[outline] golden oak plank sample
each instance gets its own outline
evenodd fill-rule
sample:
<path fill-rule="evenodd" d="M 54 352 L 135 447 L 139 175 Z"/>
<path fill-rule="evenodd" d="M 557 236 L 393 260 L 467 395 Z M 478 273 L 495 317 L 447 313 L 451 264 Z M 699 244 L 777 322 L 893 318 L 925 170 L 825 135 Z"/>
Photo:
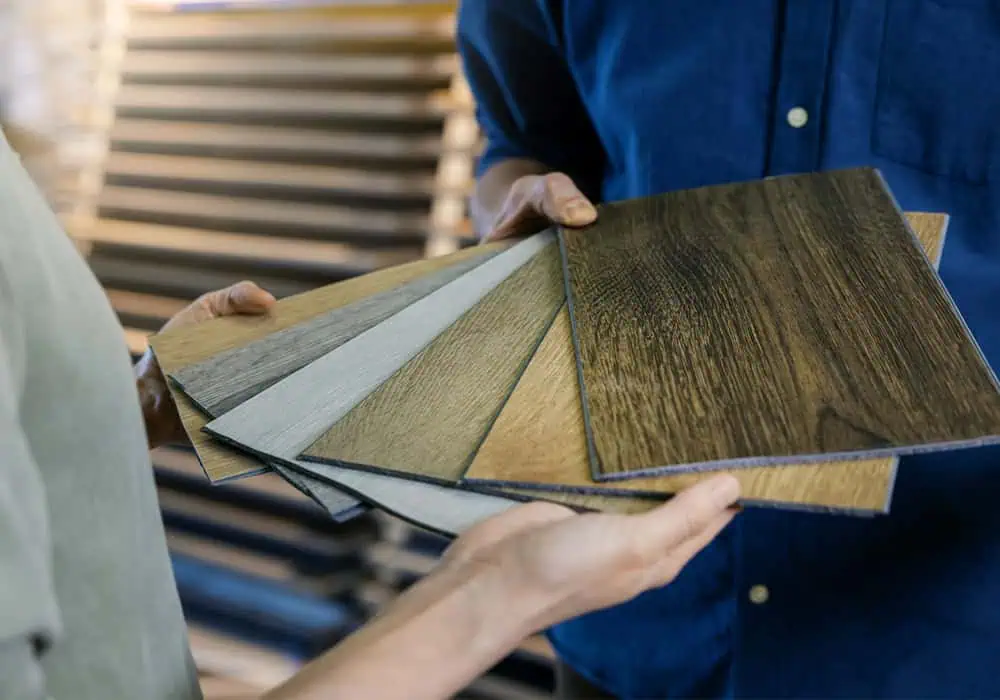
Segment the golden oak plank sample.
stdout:
<path fill-rule="evenodd" d="M 703 188 L 603 206 L 598 222 L 585 229 L 560 232 L 593 477 L 606 480 L 697 469 L 881 456 L 979 445 L 1000 441 L 1000 395 L 997 380 L 875 170 L 857 169 Z"/>
<path fill-rule="evenodd" d="M 456 484 L 564 301 L 558 246 L 552 243 L 487 295 L 334 425 L 303 452 L 301 459 L 404 475 L 443 484 Z"/>
<path fill-rule="evenodd" d="M 196 325 L 165 332 L 151 337 L 150 343 L 164 373 L 171 375 L 188 366 L 306 321 L 331 310 L 345 306 L 372 295 L 389 290 L 470 257 L 485 257 L 507 246 L 503 244 L 492 244 L 462 250 L 447 256 L 413 262 L 380 270 L 279 301 L 267 316 L 233 316 L 215 319 Z M 172 384 L 168 383 L 179 410 L 184 427 L 194 446 L 209 478 L 215 481 L 258 473 L 264 468 L 259 461 L 211 439 L 202 429 L 210 419 L 198 410 L 188 398 Z"/>
<path fill-rule="evenodd" d="M 508 485 L 531 489 L 577 492 L 580 499 L 574 504 L 604 511 L 617 494 L 675 493 L 711 475 L 694 473 L 646 477 L 618 482 L 595 483 L 591 480 L 585 431 L 567 310 L 563 307 L 466 473 L 466 481 L 493 486 Z M 889 505 L 897 460 L 894 456 L 875 459 L 744 468 L 729 470 L 741 483 L 744 503 L 773 503 L 804 508 L 853 512 L 886 512 Z M 907 215 L 921 246 L 935 265 L 940 258 L 947 222 L 945 215 L 914 213 Z M 638 500 L 631 506 L 641 512 L 644 503 Z"/>

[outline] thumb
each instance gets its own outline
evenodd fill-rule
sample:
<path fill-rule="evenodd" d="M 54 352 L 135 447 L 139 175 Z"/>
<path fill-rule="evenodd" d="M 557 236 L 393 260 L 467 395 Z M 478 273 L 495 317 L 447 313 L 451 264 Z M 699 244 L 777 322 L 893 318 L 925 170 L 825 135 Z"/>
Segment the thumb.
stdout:
<path fill-rule="evenodd" d="M 267 312 L 275 302 L 274 296 L 251 281 L 243 281 L 229 287 L 212 292 L 204 297 L 203 302 L 210 314 L 214 317 L 242 314 L 262 314 Z"/>

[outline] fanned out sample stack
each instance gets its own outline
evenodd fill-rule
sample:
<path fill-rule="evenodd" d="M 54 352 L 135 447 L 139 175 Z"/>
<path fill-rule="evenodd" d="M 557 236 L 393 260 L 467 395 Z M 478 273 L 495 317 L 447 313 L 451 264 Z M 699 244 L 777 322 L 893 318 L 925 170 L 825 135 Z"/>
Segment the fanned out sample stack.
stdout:
<path fill-rule="evenodd" d="M 859 514 L 888 511 L 898 456 L 1000 442 L 1000 386 L 934 270 L 944 241 L 945 215 L 900 213 L 876 170 L 857 169 L 703 188 L 601 206 L 597 223 L 585 229 L 544 232 L 517 242 L 486 244 L 446 256 L 382 270 L 281 301 L 267 317 L 229 317 L 161 334 L 151 339 L 205 470 L 214 482 L 274 469 L 341 518 L 370 504 L 431 529 L 451 535 L 525 500 L 545 499 L 584 509 L 621 513 L 643 512 L 713 471 L 728 471 L 742 482 L 744 503 Z"/>

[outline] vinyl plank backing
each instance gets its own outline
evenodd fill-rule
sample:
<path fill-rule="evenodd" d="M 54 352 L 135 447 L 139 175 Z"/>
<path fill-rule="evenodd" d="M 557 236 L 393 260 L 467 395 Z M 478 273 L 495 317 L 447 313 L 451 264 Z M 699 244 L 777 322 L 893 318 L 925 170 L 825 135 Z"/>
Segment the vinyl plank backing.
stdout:
<path fill-rule="evenodd" d="M 616 495 L 672 494 L 710 476 L 703 473 L 674 474 L 603 483 L 592 481 L 568 313 L 563 307 L 475 457 L 465 476 L 468 483 L 495 487 L 516 486 L 527 489 L 579 492 L 583 506 L 599 509 Z M 875 459 L 742 468 L 726 470 L 741 482 L 743 502 L 853 513 L 880 513 L 888 511 L 897 462 L 895 456 Z M 906 215 L 921 246 L 935 267 L 940 259 L 948 218 L 942 214 L 913 213 Z"/>
<path fill-rule="evenodd" d="M 1000 392 L 993 373 L 876 171 L 854 169 L 703 188 L 603 206 L 597 223 L 585 229 L 560 231 L 569 303 L 593 479 L 608 480 L 699 469 L 866 458 L 992 443 L 1000 441 Z"/>
<path fill-rule="evenodd" d="M 558 247 L 552 244 L 510 276 L 326 432 L 302 454 L 301 459 L 399 474 L 451 485 L 458 482 L 559 309 L 564 302 Z"/>
<path fill-rule="evenodd" d="M 405 264 L 380 270 L 308 292 L 280 300 L 267 316 L 233 316 L 214 319 L 196 325 L 174 329 L 150 337 L 150 344 L 164 373 L 170 377 L 188 366 L 312 319 L 331 310 L 348 305 L 372 295 L 389 290 L 467 259 L 488 256 L 505 248 L 508 244 L 491 244 L 462 250 L 450 255 Z M 212 482 L 260 473 L 265 467 L 259 461 L 209 438 L 201 431 L 209 419 L 170 381 L 168 386 L 179 410 L 184 427 L 195 448 L 208 477 Z"/>
<path fill-rule="evenodd" d="M 202 362 L 187 366 L 173 373 L 172 377 L 198 406 L 211 415 L 218 416 L 263 391 L 284 377 L 386 319 L 407 306 L 458 277 L 491 257 L 490 253 L 482 256 L 470 257 L 389 290 L 369 296 L 316 317 L 308 321 L 281 330 L 237 348 L 220 353 Z"/>

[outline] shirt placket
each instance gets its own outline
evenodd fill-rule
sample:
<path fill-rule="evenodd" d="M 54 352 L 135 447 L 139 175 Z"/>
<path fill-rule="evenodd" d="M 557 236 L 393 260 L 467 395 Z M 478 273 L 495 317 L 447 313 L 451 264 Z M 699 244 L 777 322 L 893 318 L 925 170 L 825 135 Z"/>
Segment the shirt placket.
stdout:
<path fill-rule="evenodd" d="M 786 0 L 783 30 L 778 40 L 780 45 L 772 131 L 773 135 L 767 171 L 769 176 L 817 170 L 821 161 L 825 95 L 835 18 L 835 0 Z"/>

